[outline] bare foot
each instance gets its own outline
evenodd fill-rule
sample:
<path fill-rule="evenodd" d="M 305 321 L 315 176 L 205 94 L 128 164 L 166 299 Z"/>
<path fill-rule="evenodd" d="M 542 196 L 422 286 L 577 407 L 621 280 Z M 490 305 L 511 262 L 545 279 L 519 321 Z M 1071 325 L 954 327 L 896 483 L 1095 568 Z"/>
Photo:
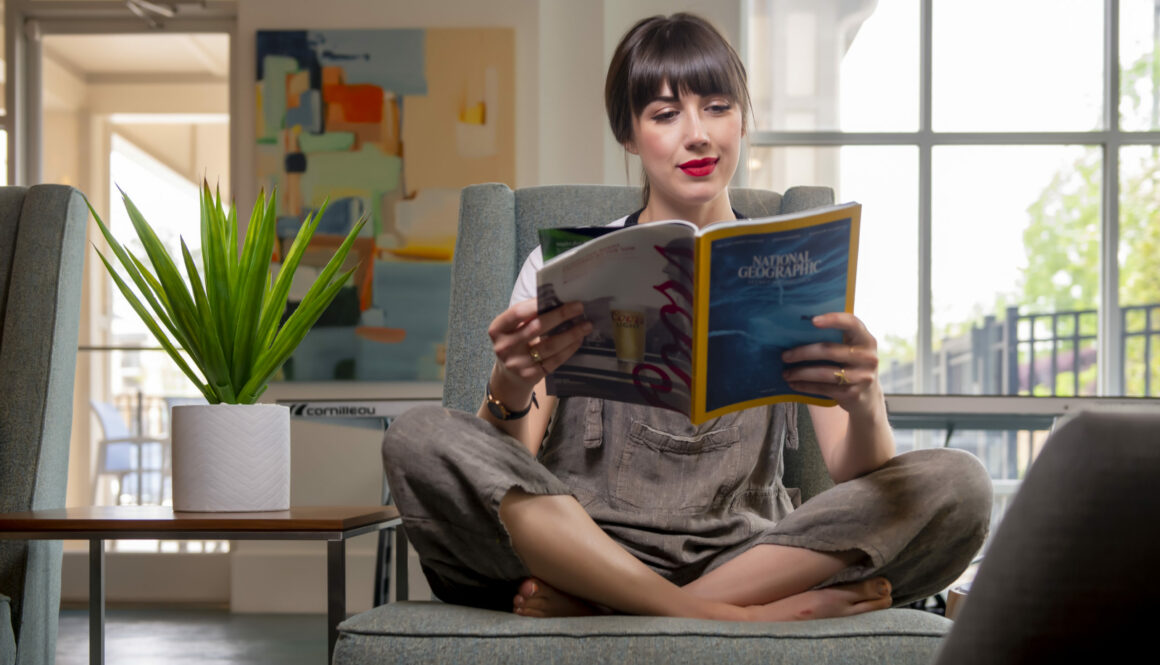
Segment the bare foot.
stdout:
<path fill-rule="evenodd" d="M 517 594 L 513 600 L 513 612 L 520 615 L 539 618 L 552 617 L 585 616 L 603 613 L 599 608 L 581 599 L 554 588 L 533 577 L 529 577 L 520 584 Z"/>
<path fill-rule="evenodd" d="M 880 577 L 857 582 L 802 592 L 768 604 L 747 608 L 753 621 L 789 621 L 850 616 L 876 610 L 889 608 L 892 603 L 890 582 Z"/>

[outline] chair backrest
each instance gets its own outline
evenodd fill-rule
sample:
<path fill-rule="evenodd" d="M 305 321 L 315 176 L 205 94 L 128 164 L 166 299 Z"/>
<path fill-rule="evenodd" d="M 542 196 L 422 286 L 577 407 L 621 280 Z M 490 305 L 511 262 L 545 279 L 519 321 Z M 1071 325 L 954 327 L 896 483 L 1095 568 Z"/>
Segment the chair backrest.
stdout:
<path fill-rule="evenodd" d="M 69 186 L 39 185 L 31 187 L 0 187 L 0 387 L 0 511 L 7 512 L 64 507 L 79 320 L 87 208 L 79 192 Z M 17 665 L 53 662 L 60 594 L 61 545 L 59 541 L 0 541 L 0 594 L 10 597 L 12 625 L 0 625 L 0 644 L 6 631 L 15 636 Z"/>
<path fill-rule="evenodd" d="M 126 424 L 123 415 L 115 405 L 94 399 L 90 400 L 90 404 L 96 415 L 101 425 L 104 439 L 118 439 L 130 437 L 132 433 Z"/>
<path fill-rule="evenodd" d="M 567 185 L 534 187 L 512 190 L 504 184 L 492 184 L 468 186 L 462 191 L 458 236 L 452 272 L 451 301 L 443 400 L 447 407 L 474 412 L 478 407 L 494 359 L 486 330 L 491 320 L 507 306 L 517 273 L 526 256 L 538 245 L 537 230 L 544 227 L 602 225 L 641 208 L 640 190 L 634 187 L 595 185 Z M 735 189 L 730 192 L 732 207 L 749 218 L 792 212 L 833 203 L 833 191 L 826 187 L 794 187 L 781 194 L 767 190 Z M 815 442 L 793 452 L 795 459 L 787 455 L 786 485 L 800 487 L 805 498 L 830 485 Z M 811 443 L 813 430 L 806 416 L 798 419 Z"/>

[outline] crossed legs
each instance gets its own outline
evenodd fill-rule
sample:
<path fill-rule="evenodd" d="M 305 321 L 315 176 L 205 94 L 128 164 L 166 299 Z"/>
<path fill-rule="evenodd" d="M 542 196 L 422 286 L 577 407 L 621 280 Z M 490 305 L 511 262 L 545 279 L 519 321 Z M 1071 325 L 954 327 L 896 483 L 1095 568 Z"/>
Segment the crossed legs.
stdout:
<path fill-rule="evenodd" d="M 570 495 L 537 496 L 513 489 L 501 500 L 500 517 L 512 538 L 512 544 L 534 577 L 523 583 L 513 601 L 515 612 L 529 616 L 554 616 L 588 613 L 597 608 L 590 603 L 631 614 L 753 621 L 777 621 L 850 615 L 891 606 L 889 581 L 879 578 L 817 590 L 811 589 L 863 557 L 857 552 L 830 554 L 779 545 L 758 545 L 684 587 L 678 587 L 650 569 L 609 538 Z"/>
<path fill-rule="evenodd" d="M 774 621 L 851 615 L 921 599 L 944 588 L 959 575 L 982 545 L 990 515 L 991 487 L 985 468 L 969 454 L 953 450 L 922 450 L 895 458 L 880 470 L 823 492 L 789 515 L 755 545 L 682 587 L 677 587 L 628 554 L 598 527 L 571 496 L 532 496 L 513 489 L 501 500 L 500 515 L 515 549 L 535 579 L 522 584 L 513 601 L 519 613 L 539 616 L 584 611 L 578 597 L 622 612 L 697 617 L 724 614 L 752 620 Z"/>

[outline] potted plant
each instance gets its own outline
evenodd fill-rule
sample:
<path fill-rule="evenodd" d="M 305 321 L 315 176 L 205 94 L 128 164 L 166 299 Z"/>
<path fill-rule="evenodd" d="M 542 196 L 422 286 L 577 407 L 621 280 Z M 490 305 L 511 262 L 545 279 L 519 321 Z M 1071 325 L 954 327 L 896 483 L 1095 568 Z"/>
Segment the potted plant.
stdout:
<path fill-rule="evenodd" d="M 122 294 L 167 353 L 207 400 L 207 405 L 173 407 L 171 430 L 174 510 L 198 511 L 249 511 L 289 509 L 289 411 L 283 406 L 256 403 L 274 376 L 355 270 L 339 272 L 366 219 L 355 224 L 293 312 L 283 320 L 293 276 L 327 205 L 306 217 L 274 278 L 270 273 L 277 240 L 274 195 L 258 194 L 240 251 L 237 244 L 241 235 L 235 206 L 224 210 L 219 191 L 215 197 L 204 181 L 200 196 L 202 260 L 200 269 L 182 238 L 180 258 L 173 258 L 124 190 L 122 199 L 145 254 L 143 261 L 118 242 L 96 212 L 89 207 L 124 276 L 102 252 L 97 252 Z"/>

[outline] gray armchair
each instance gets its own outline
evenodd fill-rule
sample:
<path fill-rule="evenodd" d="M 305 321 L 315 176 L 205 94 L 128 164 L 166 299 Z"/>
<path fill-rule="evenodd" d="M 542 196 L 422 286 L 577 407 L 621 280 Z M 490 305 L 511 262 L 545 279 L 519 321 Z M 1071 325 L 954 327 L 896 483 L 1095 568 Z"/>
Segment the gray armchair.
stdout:
<path fill-rule="evenodd" d="M 87 207 L 78 191 L 68 186 L 40 185 L 31 187 L 0 187 L 0 387 L 0 513 L 64 507 L 71 422 Z M 0 540 L 0 663 L 21 665 L 46 664 L 54 661 L 60 594 L 61 541 L 30 541 Z"/>
<path fill-rule="evenodd" d="M 558 619 L 529 619 L 511 614 L 429 602 L 403 602 L 376 607 L 342 623 L 333 661 L 336 665 L 432 662 L 481 663 L 599 663 L 603 662 L 662 663 L 881 663 L 929 662 L 950 622 L 933 614 L 911 610 L 889 610 L 843 619 L 777 624 L 748 624 L 665 618 L 613 616 Z M 516 275 L 525 256 L 538 244 L 536 230 L 541 226 L 601 225 L 641 207 L 639 189 L 608 186 L 546 186 L 513 191 L 501 184 L 470 186 L 462 193 L 459 232 L 453 270 L 444 406 L 475 412 L 493 361 L 487 327 L 492 318 L 506 307 Z M 827 188 L 792 188 L 784 194 L 754 190 L 731 191 L 733 207 L 749 217 L 789 212 L 833 203 L 833 192 Z M 801 488 L 804 500 L 831 485 L 821 460 L 806 409 L 799 409 L 801 447 L 786 454 L 786 485 Z"/>

